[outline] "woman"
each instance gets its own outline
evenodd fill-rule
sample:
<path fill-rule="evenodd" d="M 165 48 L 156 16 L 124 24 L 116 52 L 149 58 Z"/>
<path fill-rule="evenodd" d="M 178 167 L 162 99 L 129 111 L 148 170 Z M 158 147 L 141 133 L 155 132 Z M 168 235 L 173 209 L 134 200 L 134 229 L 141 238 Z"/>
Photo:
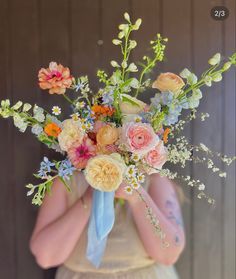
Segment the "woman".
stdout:
<path fill-rule="evenodd" d="M 116 197 L 125 199 L 125 205 L 116 204 L 116 219 L 114 227 L 109 235 L 106 249 L 100 266 L 97 270 L 85 257 L 87 240 L 87 227 L 91 211 L 92 195 L 92 189 L 85 180 L 83 174 L 76 172 L 71 181 L 72 193 L 68 192 L 58 179 L 52 187 L 52 195 L 47 195 L 40 209 L 35 228 L 30 243 L 31 250 L 40 266 L 44 268 L 59 266 L 56 277 L 58 279 L 91 279 L 96 278 L 165 279 L 174 279 L 178 278 L 173 265 L 179 257 L 185 245 L 185 237 L 180 208 L 174 186 L 167 178 L 161 177 L 157 174 L 153 174 L 147 178 L 144 186 L 141 191 L 147 203 L 159 221 L 162 229 L 165 233 L 165 241 L 169 242 L 169 247 L 163 247 L 163 242 L 155 232 L 154 228 L 147 216 L 146 208 L 144 202 L 135 194 L 130 195 L 124 192 L 122 184 L 116 192 Z"/>

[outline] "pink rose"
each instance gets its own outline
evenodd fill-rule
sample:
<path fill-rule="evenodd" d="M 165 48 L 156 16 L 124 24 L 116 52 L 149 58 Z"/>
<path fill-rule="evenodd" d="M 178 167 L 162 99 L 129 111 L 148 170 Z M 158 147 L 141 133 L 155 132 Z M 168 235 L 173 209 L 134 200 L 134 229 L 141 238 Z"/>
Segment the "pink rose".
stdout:
<path fill-rule="evenodd" d="M 150 124 L 143 123 L 139 123 L 129 122 L 124 124 L 122 128 L 121 135 L 121 139 L 122 143 L 126 146 L 129 151 L 135 153 L 140 154 L 144 154 L 148 152 L 155 147 L 159 140 L 158 136 L 155 133 L 153 129 Z"/>
<path fill-rule="evenodd" d="M 159 141 L 155 148 L 147 153 L 144 159 L 145 160 L 147 164 L 156 169 L 161 169 L 165 162 L 166 162 L 167 158 L 167 150 L 163 143 L 163 141 Z M 153 172 L 155 172 L 155 170 L 149 169 Z"/>

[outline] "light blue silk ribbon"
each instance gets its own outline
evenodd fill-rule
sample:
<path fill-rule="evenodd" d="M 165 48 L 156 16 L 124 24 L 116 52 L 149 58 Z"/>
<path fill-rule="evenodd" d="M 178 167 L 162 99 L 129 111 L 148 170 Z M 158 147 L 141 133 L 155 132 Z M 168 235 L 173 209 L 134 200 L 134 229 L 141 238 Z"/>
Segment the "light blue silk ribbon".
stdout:
<path fill-rule="evenodd" d="M 86 255 L 87 259 L 97 268 L 98 268 L 101 262 L 106 246 L 107 238 L 109 233 L 112 229 L 115 220 L 114 205 L 114 198 L 115 192 L 105 192 L 94 190 L 93 195 L 92 210 L 89 222 L 88 231 L 88 239 Z"/>

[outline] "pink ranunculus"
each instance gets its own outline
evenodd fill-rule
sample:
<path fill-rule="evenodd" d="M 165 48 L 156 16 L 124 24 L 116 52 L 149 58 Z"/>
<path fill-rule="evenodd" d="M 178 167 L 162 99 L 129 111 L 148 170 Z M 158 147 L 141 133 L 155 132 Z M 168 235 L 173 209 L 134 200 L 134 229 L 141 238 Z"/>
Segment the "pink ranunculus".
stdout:
<path fill-rule="evenodd" d="M 167 160 L 167 148 L 164 146 L 163 141 L 160 140 L 154 149 L 148 152 L 145 157 L 144 160 L 145 160 L 147 164 L 156 169 L 161 169 L 163 165 L 164 165 Z M 154 172 L 155 172 L 154 168 L 153 171 Z"/>
<path fill-rule="evenodd" d="M 153 129 L 150 124 L 144 123 L 139 123 L 129 122 L 124 124 L 122 128 L 121 135 L 121 142 L 125 145 L 128 150 L 128 151 L 139 154 L 144 154 L 148 152 L 154 148 L 158 142 L 159 140 L 158 136 L 155 133 Z"/>
<path fill-rule="evenodd" d="M 71 76 L 69 68 L 62 65 L 55 62 L 50 62 L 50 63 L 48 68 L 43 68 L 38 72 L 39 85 L 41 89 L 49 89 L 49 93 L 52 94 L 64 94 L 66 91 L 66 89 L 71 87 L 73 81 L 73 77 Z"/>

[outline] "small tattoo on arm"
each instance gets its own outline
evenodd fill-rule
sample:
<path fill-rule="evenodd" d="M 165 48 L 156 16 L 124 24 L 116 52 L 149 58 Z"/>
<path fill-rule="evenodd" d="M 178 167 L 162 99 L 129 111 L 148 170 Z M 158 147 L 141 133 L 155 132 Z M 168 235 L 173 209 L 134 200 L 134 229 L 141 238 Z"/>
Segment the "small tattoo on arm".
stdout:
<path fill-rule="evenodd" d="M 167 200 L 165 204 L 167 211 L 167 218 L 182 228 L 183 228 L 183 222 L 180 210 L 176 202 L 172 200 Z"/>
<path fill-rule="evenodd" d="M 180 238 L 176 233 L 175 238 L 175 244 L 176 246 L 180 245 L 180 241 L 181 243 Z"/>

